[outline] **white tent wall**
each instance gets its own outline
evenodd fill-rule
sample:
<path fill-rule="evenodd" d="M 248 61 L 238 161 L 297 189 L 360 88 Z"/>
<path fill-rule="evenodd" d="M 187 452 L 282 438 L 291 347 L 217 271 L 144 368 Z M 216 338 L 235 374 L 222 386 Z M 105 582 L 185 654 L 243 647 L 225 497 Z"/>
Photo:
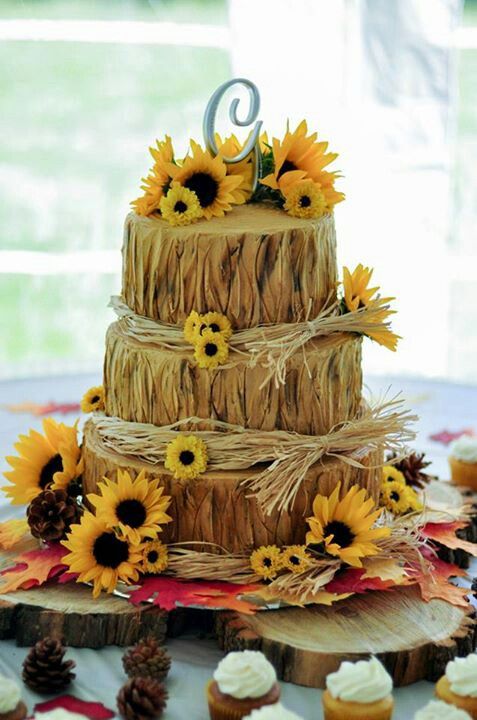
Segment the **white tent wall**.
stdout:
<path fill-rule="evenodd" d="M 287 116 L 293 126 L 304 117 L 340 155 L 335 165 L 344 173 L 340 185 L 348 198 L 336 211 L 340 265 L 368 264 L 375 268 L 375 282 L 381 285 L 385 294 L 397 296 L 395 328 L 404 337 L 395 355 L 367 341 L 365 355 L 365 371 L 382 374 L 405 374 L 477 380 L 477 369 L 465 362 L 457 362 L 450 347 L 461 339 L 452 336 L 460 327 L 449 320 L 456 311 L 456 281 L 462 268 L 453 258 L 450 238 L 451 182 L 455 132 L 456 85 L 454 34 L 463 14 L 460 0 L 255 0 L 229 0 L 233 75 L 253 78 L 262 93 L 261 116 L 272 134 L 282 134 Z M 477 281 L 477 263 L 466 273 Z"/>

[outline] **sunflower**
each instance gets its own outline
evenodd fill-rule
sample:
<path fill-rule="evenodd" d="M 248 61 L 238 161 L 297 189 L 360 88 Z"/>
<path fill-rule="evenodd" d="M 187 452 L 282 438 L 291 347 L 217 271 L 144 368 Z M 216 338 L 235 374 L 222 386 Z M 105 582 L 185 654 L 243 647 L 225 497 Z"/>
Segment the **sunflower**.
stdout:
<path fill-rule="evenodd" d="M 221 334 L 209 329 L 202 332 L 196 339 L 194 344 L 195 346 L 194 358 L 196 359 L 199 368 L 215 369 L 217 366 L 225 364 L 228 358 L 229 350 L 227 342 Z"/>
<path fill-rule="evenodd" d="M 250 199 L 252 192 L 252 184 L 254 172 L 254 159 L 252 151 L 245 159 L 237 163 L 227 163 L 227 175 L 232 176 L 241 176 L 241 181 L 234 194 L 241 199 L 244 203 Z M 239 154 L 243 147 L 234 134 L 227 138 L 222 142 L 220 135 L 216 133 L 215 138 L 218 150 L 218 155 L 224 158 L 232 158 Z"/>
<path fill-rule="evenodd" d="M 377 325 L 375 330 L 367 330 L 366 335 L 373 340 L 392 351 L 396 351 L 398 341 L 401 337 L 392 331 L 386 322 L 386 321 L 395 311 L 383 308 L 375 314 L 373 322 Z M 371 303 L 378 305 L 385 303 L 393 298 L 382 298 L 371 301 Z"/>
<path fill-rule="evenodd" d="M 77 439 L 77 423 L 72 427 L 56 421 L 52 418 L 45 418 L 43 422 L 43 434 L 31 429 L 28 435 L 20 435 L 19 440 L 14 446 L 19 456 L 10 456 L 5 459 L 13 469 L 3 474 L 11 484 L 3 488 L 13 505 L 29 504 L 42 490 L 51 485 L 55 488 L 66 488 L 70 482 L 79 476 L 82 470 L 81 453 Z"/>
<path fill-rule="evenodd" d="M 200 325 L 201 325 L 203 316 L 195 311 L 191 311 L 185 322 L 184 327 L 184 337 L 189 343 L 194 344 L 199 332 Z"/>
<path fill-rule="evenodd" d="M 302 545 L 293 545 L 284 549 L 281 556 L 282 567 L 294 573 L 300 573 L 308 569 L 310 562 L 310 557 L 306 551 L 306 547 Z"/>
<path fill-rule="evenodd" d="M 105 395 L 103 386 L 93 386 L 84 394 L 80 404 L 81 409 L 83 413 L 90 413 L 96 411 L 103 411 L 105 406 Z"/>
<path fill-rule="evenodd" d="M 285 201 L 284 208 L 291 216 L 303 218 L 317 218 L 322 216 L 326 209 L 326 203 L 325 198 L 318 185 L 310 180 L 294 182 L 285 192 Z"/>
<path fill-rule="evenodd" d="M 201 335 L 206 331 L 210 331 L 213 333 L 219 333 L 224 340 L 227 340 L 231 337 L 233 333 L 231 324 L 227 317 L 217 312 L 209 312 L 204 315 L 200 316 L 200 323 L 199 332 Z"/>
<path fill-rule="evenodd" d="M 78 575 L 77 582 L 93 582 L 93 597 L 97 598 L 103 588 L 111 594 L 119 581 L 129 582 L 138 580 L 139 575 L 137 567 L 141 560 L 141 551 L 139 546 L 131 544 L 125 538 L 120 538 L 101 520 L 89 512 L 84 512 L 80 524 L 72 525 L 68 536 L 61 544 L 71 552 L 62 558 L 62 562 L 68 566 L 70 572 Z"/>
<path fill-rule="evenodd" d="M 310 529 L 306 537 L 306 544 L 312 550 L 314 545 L 320 546 L 324 544 L 324 549 L 331 555 L 338 557 L 344 562 L 355 567 L 362 567 L 361 558 L 376 554 L 379 550 L 374 541 L 386 537 L 390 534 L 390 528 L 385 527 L 377 528 L 372 527 L 382 511 L 382 507 L 372 512 L 374 505 L 372 498 L 366 499 L 366 491 L 357 485 L 353 485 L 342 500 L 339 499 L 341 485 L 339 482 L 330 497 L 317 495 L 313 503 L 314 516 L 307 519 Z"/>
<path fill-rule="evenodd" d="M 344 199 L 344 195 L 334 190 L 334 181 L 339 177 L 337 173 L 325 171 L 324 168 L 337 158 L 337 153 L 327 153 L 328 142 L 317 142 L 317 132 L 307 136 L 308 130 L 306 121 L 302 121 L 292 134 L 288 128 L 284 138 L 281 142 L 275 137 L 272 141 L 272 148 L 274 164 L 273 171 L 261 179 L 261 183 L 273 189 L 283 190 L 284 183 L 294 182 L 305 179 L 309 179 L 318 184 L 325 198 L 327 211 L 332 209 L 334 205 Z"/>
<path fill-rule="evenodd" d="M 209 152 L 201 148 L 198 144 L 191 140 L 192 155 L 188 155 L 180 166 L 172 163 L 165 164 L 173 180 L 196 193 L 205 218 L 221 217 L 232 208 L 232 204 L 242 204 L 244 201 L 242 193 L 237 193 L 237 189 L 242 183 L 242 175 L 227 175 L 227 166 L 219 154 L 214 159 Z"/>
<path fill-rule="evenodd" d="M 360 262 L 352 273 L 347 267 L 343 267 L 343 276 L 344 298 L 346 308 L 351 312 L 355 311 L 362 307 L 368 306 L 373 296 L 379 290 L 379 286 L 371 288 L 368 287 L 374 269 L 364 267 Z M 395 298 L 388 298 L 390 300 Z"/>
<path fill-rule="evenodd" d="M 174 155 L 171 138 L 165 135 L 165 141 L 160 141 L 156 140 L 156 147 L 149 147 L 150 153 L 154 160 L 154 165 L 151 172 L 146 178 L 142 178 L 143 185 L 141 187 L 145 194 L 130 203 L 136 214 L 147 216 L 159 210 L 160 201 L 164 193 L 168 190 L 171 179 L 166 166 L 174 160 Z"/>
<path fill-rule="evenodd" d="M 144 573 L 153 574 L 159 574 L 167 568 L 168 564 L 168 550 L 166 545 L 156 539 L 145 543 L 142 546 L 142 557 L 141 568 Z"/>
<path fill-rule="evenodd" d="M 282 568 L 282 557 L 280 549 L 274 545 L 262 546 L 251 553 L 250 560 L 250 565 L 255 574 L 267 580 L 271 580 L 274 579 Z"/>
<path fill-rule="evenodd" d="M 391 465 L 384 465 L 382 469 L 382 480 L 383 484 L 389 482 L 397 482 L 402 485 L 406 485 L 406 481 L 403 473 L 395 467 Z"/>
<path fill-rule="evenodd" d="M 177 182 L 173 182 L 166 195 L 161 198 L 159 206 L 163 219 L 173 226 L 183 226 L 188 225 L 196 221 L 202 217 L 203 213 L 196 194 L 192 191 L 182 186 Z"/>
<path fill-rule="evenodd" d="M 418 510 L 422 508 L 417 495 L 413 489 L 400 481 L 392 481 L 383 482 L 381 489 L 381 502 L 383 506 L 395 515 L 399 515 Z"/>
<path fill-rule="evenodd" d="M 207 451 L 207 447 L 203 440 L 193 435 L 178 435 L 178 437 L 168 443 L 166 450 L 166 456 L 164 464 L 165 468 L 173 472 L 176 479 L 194 479 L 206 470 L 208 457 Z"/>
<path fill-rule="evenodd" d="M 96 509 L 96 513 L 108 529 L 117 528 L 120 534 L 133 543 L 139 544 L 144 537 L 155 538 L 162 529 L 161 525 L 169 522 L 173 519 L 166 513 L 171 501 L 171 497 L 163 495 L 163 488 L 159 486 L 159 480 L 148 480 L 143 469 L 133 481 L 128 471 L 117 470 L 117 483 L 105 477 L 104 482 L 98 483 L 99 494 L 88 494 L 87 499 Z"/>

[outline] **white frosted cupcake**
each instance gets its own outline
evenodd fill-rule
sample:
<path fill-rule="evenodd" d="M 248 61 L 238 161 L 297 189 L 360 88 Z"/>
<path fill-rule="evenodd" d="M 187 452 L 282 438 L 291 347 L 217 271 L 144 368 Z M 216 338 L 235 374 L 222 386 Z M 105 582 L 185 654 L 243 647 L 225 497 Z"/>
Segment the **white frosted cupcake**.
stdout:
<path fill-rule="evenodd" d="M 439 680 L 436 685 L 435 691 L 438 698 L 456 707 L 466 711 L 471 717 L 477 720 L 477 654 L 471 654 L 464 658 L 457 658 L 447 664 L 445 673 Z"/>
<path fill-rule="evenodd" d="M 0 675 L 0 720 L 23 720 L 27 715 L 27 709 L 21 698 L 21 693 L 18 685 L 13 681 Z"/>
<path fill-rule="evenodd" d="M 211 720 L 240 720 L 249 715 L 252 711 L 267 705 L 276 705 L 280 698 L 280 688 L 278 684 L 275 669 L 261 652 L 246 650 L 239 652 L 231 652 L 219 663 L 212 679 L 208 684 L 206 690 Z"/>
<path fill-rule="evenodd" d="M 293 712 L 285 708 L 281 703 L 276 703 L 278 704 L 264 706 L 258 709 L 253 710 L 246 718 L 245 720 L 302 720 L 302 718 Z"/>
<path fill-rule="evenodd" d="M 463 435 L 452 443 L 449 449 L 450 453 L 449 462 L 452 482 L 457 485 L 469 487 L 477 491 L 477 437 Z"/>
<path fill-rule="evenodd" d="M 414 720 L 470 720 L 470 715 L 466 712 L 442 701 L 438 700 L 432 700 L 415 714 Z"/>
<path fill-rule="evenodd" d="M 390 720 L 394 705 L 392 695 L 393 681 L 381 663 L 373 656 L 369 661 L 343 662 L 338 671 L 330 674 L 326 680 L 326 689 L 322 697 L 325 720 Z"/>

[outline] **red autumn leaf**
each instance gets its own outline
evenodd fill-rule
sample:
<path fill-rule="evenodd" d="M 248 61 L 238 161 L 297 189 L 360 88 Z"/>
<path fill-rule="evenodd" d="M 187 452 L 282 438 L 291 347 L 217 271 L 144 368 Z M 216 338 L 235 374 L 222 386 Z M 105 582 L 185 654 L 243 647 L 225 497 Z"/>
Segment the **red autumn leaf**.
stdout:
<path fill-rule="evenodd" d="M 146 578 L 141 586 L 130 594 L 129 599 L 134 605 L 153 599 L 153 604 L 157 605 L 166 610 L 172 610 L 178 605 L 186 606 L 199 605 L 210 607 L 219 607 L 229 609 L 236 609 L 239 604 L 241 612 L 249 612 L 256 611 L 257 607 L 246 601 L 239 600 L 238 596 L 252 592 L 256 589 L 257 585 L 239 585 L 231 583 L 214 581 L 210 582 L 204 581 L 182 581 L 170 577 L 159 576 Z"/>
<path fill-rule="evenodd" d="M 91 720 L 109 720 L 114 717 L 115 713 L 99 702 L 87 702 L 70 695 L 64 695 L 35 705 L 34 709 L 34 713 L 44 713 L 59 708 L 75 713 L 83 715 Z"/>
<path fill-rule="evenodd" d="M 439 523 L 428 523 L 421 529 L 421 534 L 429 539 L 436 541 L 448 548 L 453 549 L 461 549 L 474 556 L 477 556 L 477 544 L 465 540 L 457 537 L 456 532 L 466 527 L 468 523 L 464 521 L 456 521 L 456 522 L 437 524 Z"/>
<path fill-rule="evenodd" d="M 5 581 L 0 587 L 0 592 L 4 594 L 10 592 L 20 589 L 29 589 L 35 586 L 41 585 L 63 572 L 67 567 L 61 562 L 66 550 L 59 544 L 53 544 L 44 548 L 23 553 L 17 556 L 15 566 L 5 569 L 0 572 Z"/>
<path fill-rule="evenodd" d="M 458 439 L 464 435 L 468 435 L 473 436 L 474 432 L 472 428 L 466 428 L 459 431 L 449 431 L 445 429 L 437 433 L 432 434 L 428 437 L 435 442 L 438 442 L 444 445 L 448 445 L 454 440 Z"/>
<path fill-rule="evenodd" d="M 431 563 L 433 567 L 431 572 L 437 574 L 444 579 L 448 580 L 453 577 L 466 577 L 467 573 L 465 569 L 460 568 L 456 565 L 442 560 L 433 553 L 429 548 L 423 547 L 421 550 L 422 555 Z M 416 573 L 422 573 L 422 570 L 418 564 L 414 566 L 408 566 L 406 569 L 411 576 Z"/>
<path fill-rule="evenodd" d="M 339 594 L 344 593 L 363 593 L 372 590 L 386 590 L 396 585 L 392 580 L 383 580 L 378 577 L 367 578 L 361 577 L 365 574 L 366 570 L 361 568 L 351 568 L 335 576 L 325 587 L 326 591 Z"/>

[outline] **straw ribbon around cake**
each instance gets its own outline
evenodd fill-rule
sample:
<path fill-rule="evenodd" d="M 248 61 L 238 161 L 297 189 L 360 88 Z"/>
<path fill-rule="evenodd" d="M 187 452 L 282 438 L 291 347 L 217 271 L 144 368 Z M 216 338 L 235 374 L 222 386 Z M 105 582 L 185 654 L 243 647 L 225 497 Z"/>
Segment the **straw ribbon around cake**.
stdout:
<path fill-rule="evenodd" d="M 217 370 L 229 368 L 235 364 L 246 362 L 250 367 L 261 366 L 270 369 L 260 388 L 273 379 L 277 387 L 285 382 L 288 361 L 298 350 L 303 350 L 304 363 L 307 368 L 307 362 L 304 348 L 310 340 L 339 333 L 367 334 L 382 328 L 389 328 L 389 323 L 382 320 L 383 312 L 389 310 L 389 306 L 365 306 L 345 314 L 339 314 L 340 302 L 331 302 L 314 318 L 295 323 L 281 323 L 258 326 L 234 331 L 233 335 L 228 342 L 230 349 L 233 353 L 225 364 L 219 366 Z M 190 343 L 185 339 L 182 326 L 169 324 L 134 313 L 120 296 L 112 296 L 109 306 L 113 308 L 119 319 L 119 327 L 122 334 L 139 342 L 155 345 L 164 349 L 190 352 Z"/>
<path fill-rule="evenodd" d="M 189 417 L 166 426 L 130 422 L 98 413 L 92 416 L 92 420 L 103 447 L 117 454 L 137 459 L 155 465 L 165 463 L 168 445 L 180 436 L 182 427 L 207 446 L 207 470 L 245 470 L 264 463 L 268 466 L 253 478 L 243 481 L 267 515 L 275 510 L 286 511 L 290 509 L 309 469 L 316 463 L 327 458 L 335 458 L 355 467 L 363 467 L 358 453 L 364 446 L 371 450 L 386 449 L 398 453 L 415 436 L 409 426 L 416 418 L 403 408 L 399 397 L 363 408 L 354 419 L 336 425 L 327 435 L 310 436 L 282 430 L 266 431 L 246 428 L 218 420 Z M 190 430 L 191 426 L 203 427 L 207 424 L 211 429 Z"/>

